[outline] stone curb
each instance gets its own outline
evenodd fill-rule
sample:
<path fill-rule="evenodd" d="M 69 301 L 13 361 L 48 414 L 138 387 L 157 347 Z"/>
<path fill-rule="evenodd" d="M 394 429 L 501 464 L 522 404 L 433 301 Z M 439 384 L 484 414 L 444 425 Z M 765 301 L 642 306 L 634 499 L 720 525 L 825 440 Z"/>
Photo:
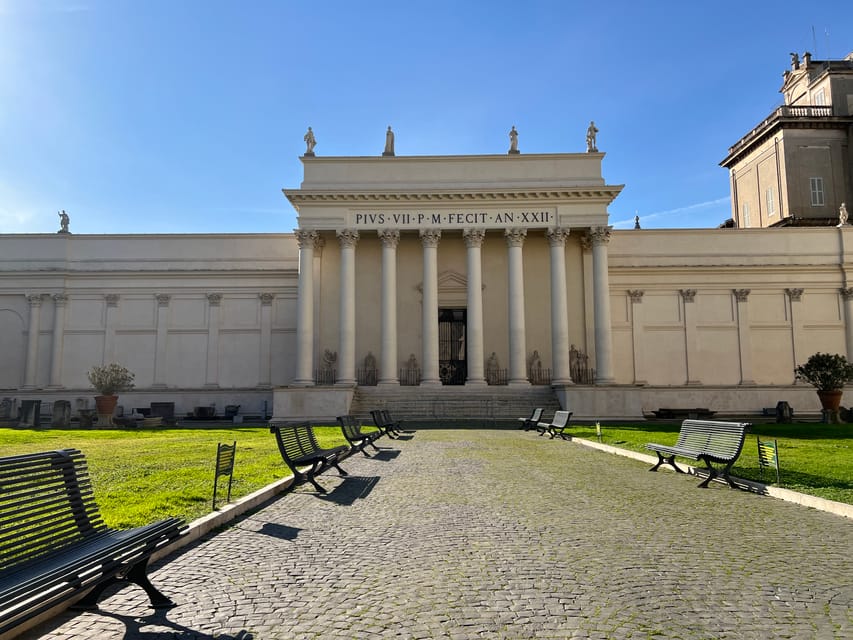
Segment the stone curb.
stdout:
<path fill-rule="evenodd" d="M 853 520 L 853 505 L 830 500 L 797 492 L 790 490 L 732 476 L 736 483 L 741 484 L 750 491 L 844 517 Z M 653 465 L 657 462 L 657 457 L 581 438 L 572 438 L 572 441 L 587 447 L 620 456 L 630 458 Z M 697 475 L 696 468 L 688 465 L 684 465 L 692 475 Z M 668 466 L 660 468 L 670 470 Z"/>

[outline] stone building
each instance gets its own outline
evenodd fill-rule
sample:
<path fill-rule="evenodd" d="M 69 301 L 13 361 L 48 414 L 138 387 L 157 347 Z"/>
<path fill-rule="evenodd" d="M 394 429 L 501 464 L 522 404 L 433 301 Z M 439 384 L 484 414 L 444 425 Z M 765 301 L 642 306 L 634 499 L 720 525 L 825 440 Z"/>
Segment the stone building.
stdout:
<path fill-rule="evenodd" d="M 853 205 L 853 52 L 841 60 L 814 60 L 808 52 L 801 58 L 791 53 L 791 68 L 784 72 L 782 88 L 783 104 L 732 146 L 721 165 L 730 171 L 733 221 L 735 226 L 742 228 L 800 225 L 838 225 L 840 204 Z"/>

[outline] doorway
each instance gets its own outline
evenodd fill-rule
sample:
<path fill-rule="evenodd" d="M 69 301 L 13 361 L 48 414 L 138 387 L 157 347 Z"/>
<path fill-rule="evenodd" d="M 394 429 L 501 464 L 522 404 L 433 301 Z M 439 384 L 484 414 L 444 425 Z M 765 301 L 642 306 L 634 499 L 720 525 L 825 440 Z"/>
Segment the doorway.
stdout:
<path fill-rule="evenodd" d="M 456 309 L 446 308 L 439 310 L 439 376 L 443 385 L 464 385 L 467 375 L 466 348 L 467 309 Z"/>

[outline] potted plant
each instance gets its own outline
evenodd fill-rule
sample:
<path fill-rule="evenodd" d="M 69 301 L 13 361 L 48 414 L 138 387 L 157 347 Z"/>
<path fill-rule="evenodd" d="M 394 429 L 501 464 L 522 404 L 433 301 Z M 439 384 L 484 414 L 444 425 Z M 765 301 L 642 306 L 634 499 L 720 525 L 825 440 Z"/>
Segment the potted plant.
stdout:
<path fill-rule="evenodd" d="M 805 364 L 797 366 L 794 371 L 796 379 L 805 381 L 815 387 L 823 408 L 832 411 L 837 411 L 840 405 L 843 388 L 847 382 L 853 379 L 853 364 L 847 361 L 846 357 L 838 354 L 822 353 L 818 352 L 809 357 Z"/>
<path fill-rule="evenodd" d="M 99 419 L 99 423 L 112 424 L 112 418 L 118 399 L 117 393 L 133 389 L 134 374 L 124 367 L 114 362 L 103 366 L 94 366 L 86 375 L 98 394 L 95 399 Z"/>

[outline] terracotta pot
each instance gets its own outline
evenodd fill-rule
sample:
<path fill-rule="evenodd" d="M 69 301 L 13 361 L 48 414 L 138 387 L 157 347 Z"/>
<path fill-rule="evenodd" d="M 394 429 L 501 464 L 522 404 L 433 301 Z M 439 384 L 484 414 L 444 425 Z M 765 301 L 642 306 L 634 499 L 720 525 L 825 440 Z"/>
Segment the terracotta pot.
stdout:
<path fill-rule="evenodd" d="M 96 409 L 98 416 L 98 426 L 108 426 L 113 424 L 112 418 L 118 401 L 118 396 L 114 395 L 108 396 L 95 396 Z"/>
<path fill-rule="evenodd" d="M 817 394 L 821 402 L 823 410 L 836 411 L 839 409 L 843 392 L 842 390 L 828 390 L 826 391 L 818 390 Z"/>

